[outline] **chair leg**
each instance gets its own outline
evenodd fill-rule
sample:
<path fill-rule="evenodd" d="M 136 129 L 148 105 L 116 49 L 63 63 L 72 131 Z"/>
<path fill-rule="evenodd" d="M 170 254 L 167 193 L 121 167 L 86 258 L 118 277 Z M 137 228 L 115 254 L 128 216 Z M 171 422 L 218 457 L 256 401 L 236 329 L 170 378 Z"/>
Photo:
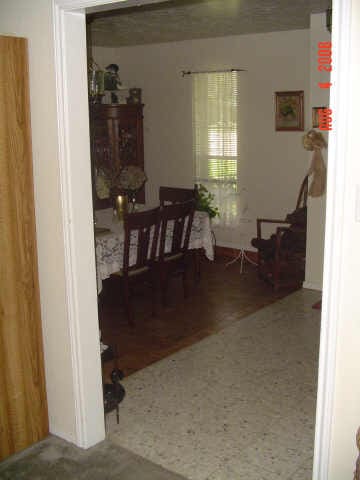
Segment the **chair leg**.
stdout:
<path fill-rule="evenodd" d="M 263 269 L 262 258 L 259 250 L 258 255 L 258 261 L 257 274 L 259 279 L 263 279 L 264 275 L 263 274 Z"/>
<path fill-rule="evenodd" d="M 189 294 L 188 289 L 188 281 L 187 274 L 187 270 L 186 267 L 182 275 L 182 280 L 183 286 L 184 296 L 185 300 L 187 298 Z"/>
<path fill-rule="evenodd" d="M 200 249 L 195 249 L 193 253 L 194 264 L 195 272 L 195 278 L 196 282 L 200 282 L 201 272 L 200 265 L 200 261 L 201 253 Z"/>
<path fill-rule="evenodd" d="M 166 307 L 168 303 L 167 300 L 167 283 L 166 281 L 164 285 L 163 283 L 161 295 L 162 295 L 162 304 L 165 308 Z"/>
<path fill-rule="evenodd" d="M 161 290 L 162 304 L 165 308 L 167 305 L 167 299 L 168 281 L 169 279 L 167 274 L 164 270 L 162 273 L 161 271 L 161 278 L 160 280 Z"/>
<path fill-rule="evenodd" d="M 274 266 L 273 273 L 273 288 L 275 292 L 277 292 L 279 288 L 279 281 L 280 271 L 278 261 L 276 261 Z"/>
<path fill-rule="evenodd" d="M 157 313 L 156 302 L 157 304 L 156 300 L 156 297 L 155 292 L 153 292 L 152 299 L 152 317 L 156 317 Z"/>
<path fill-rule="evenodd" d="M 157 313 L 157 291 L 158 291 L 156 279 L 154 274 L 151 274 L 150 282 L 152 301 L 152 316 L 155 317 Z"/>
<path fill-rule="evenodd" d="M 124 281 L 124 297 L 125 309 L 129 325 L 132 327 L 135 325 L 134 318 L 134 314 L 131 301 L 129 285 L 127 281 Z"/>

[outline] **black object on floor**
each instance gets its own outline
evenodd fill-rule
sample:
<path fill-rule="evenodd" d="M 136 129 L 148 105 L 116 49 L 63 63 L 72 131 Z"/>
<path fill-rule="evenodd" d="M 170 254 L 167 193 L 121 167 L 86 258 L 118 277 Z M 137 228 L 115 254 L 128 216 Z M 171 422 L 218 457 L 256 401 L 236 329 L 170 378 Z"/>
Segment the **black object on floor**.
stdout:
<path fill-rule="evenodd" d="M 117 424 L 119 424 L 119 403 L 124 399 L 125 395 L 125 391 L 124 387 L 120 384 L 120 380 L 124 378 L 123 372 L 117 368 L 116 368 L 111 371 L 110 377 L 113 384 L 107 383 L 103 384 L 104 408 L 104 412 L 105 414 L 113 410 L 117 410 L 116 411 Z"/>

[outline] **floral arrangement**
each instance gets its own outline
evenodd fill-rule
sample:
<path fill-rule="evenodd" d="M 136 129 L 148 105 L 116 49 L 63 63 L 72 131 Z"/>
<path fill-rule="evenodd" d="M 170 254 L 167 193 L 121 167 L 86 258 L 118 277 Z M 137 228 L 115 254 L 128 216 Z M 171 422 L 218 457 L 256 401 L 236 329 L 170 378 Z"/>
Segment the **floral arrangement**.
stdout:
<path fill-rule="evenodd" d="M 200 211 L 204 211 L 208 213 L 210 218 L 215 218 L 213 217 L 219 216 L 219 211 L 218 207 L 214 206 L 213 203 L 215 197 L 213 193 L 212 195 L 205 186 L 201 184 L 198 184 L 196 190 L 196 209 Z"/>
<path fill-rule="evenodd" d="M 136 158 L 136 146 L 134 136 L 124 129 L 121 129 L 119 133 L 119 155 L 115 158 L 113 158 L 111 148 L 105 147 L 101 145 L 95 145 L 95 152 L 96 190 L 98 198 L 103 199 L 111 197 L 115 197 L 125 190 L 120 185 L 121 181 L 120 178 L 124 178 L 127 174 L 122 173 L 124 169 L 123 164 L 131 161 L 131 159 Z M 143 173 L 141 169 L 139 170 Z"/>
<path fill-rule="evenodd" d="M 97 171 L 95 183 L 97 196 L 100 199 L 104 199 L 109 198 L 110 194 L 110 190 L 109 183 L 105 174 L 102 169 Z"/>
<path fill-rule="evenodd" d="M 302 139 L 304 148 L 309 151 L 312 151 L 318 148 L 320 149 L 328 147 L 325 139 L 321 132 L 319 132 L 313 129 L 310 129 L 305 135 L 304 134 Z"/>
<path fill-rule="evenodd" d="M 289 96 L 290 97 L 285 97 L 281 99 L 280 98 L 280 103 L 279 107 L 281 115 L 285 117 L 289 117 L 294 118 L 296 117 L 297 105 L 297 100 L 293 98 Z"/>
<path fill-rule="evenodd" d="M 118 169 L 114 168 L 106 168 L 102 167 L 97 169 L 96 182 L 96 191 L 99 199 L 105 199 L 110 197 L 114 198 L 119 194 L 124 193 L 132 197 L 139 191 L 147 179 L 145 172 L 139 167 L 132 165 Z"/>
<path fill-rule="evenodd" d="M 143 185 L 147 179 L 145 172 L 139 167 L 134 165 L 130 165 L 123 168 L 120 172 L 118 182 L 118 186 L 120 190 L 127 192 L 135 192 L 139 190 Z"/>

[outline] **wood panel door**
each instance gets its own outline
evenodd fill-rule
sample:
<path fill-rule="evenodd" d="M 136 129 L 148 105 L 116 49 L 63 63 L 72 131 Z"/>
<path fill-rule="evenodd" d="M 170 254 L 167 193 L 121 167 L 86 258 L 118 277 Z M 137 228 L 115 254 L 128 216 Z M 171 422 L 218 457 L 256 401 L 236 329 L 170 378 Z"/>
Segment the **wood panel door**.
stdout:
<path fill-rule="evenodd" d="M 37 263 L 30 126 L 27 44 L 26 39 L 0 36 L 0 220 L 0 416 L 0 460 L 44 438 L 48 433 L 48 420 L 44 372 Z"/>

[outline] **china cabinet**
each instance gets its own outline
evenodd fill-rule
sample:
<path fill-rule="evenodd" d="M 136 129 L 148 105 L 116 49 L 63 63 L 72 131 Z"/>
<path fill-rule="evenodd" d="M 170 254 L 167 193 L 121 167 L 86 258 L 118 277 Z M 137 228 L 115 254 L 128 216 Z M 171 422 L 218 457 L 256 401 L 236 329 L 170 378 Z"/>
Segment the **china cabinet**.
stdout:
<path fill-rule="evenodd" d="M 144 169 L 143 119 L 143 104 L 92 104 L 90 107 L 90 124 L 93 194 L 95 208 L 104 208 L 112 206 L 109 198 L 101 199 L 96 186 L 97 175 L 102 168 L 115 176 L 123 166 L 134 165 Z M 145 203 L 145 191 L 144 186 L 137 195 L 137 202 L 141 203 Z"/>

